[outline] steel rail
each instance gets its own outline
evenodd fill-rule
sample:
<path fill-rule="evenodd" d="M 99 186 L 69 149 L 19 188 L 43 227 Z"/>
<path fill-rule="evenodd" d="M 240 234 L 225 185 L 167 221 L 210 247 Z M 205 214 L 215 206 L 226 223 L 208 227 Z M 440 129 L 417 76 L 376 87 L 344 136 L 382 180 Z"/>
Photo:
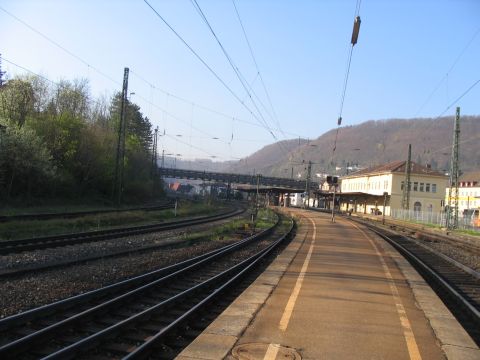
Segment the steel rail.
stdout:
<path fill-rule="evenodd" d="M 451 284 L 437 271 L 430 266 L 418 256 L 404 246 L 400 244 L 389 236 L 379 231 L 371 226 L 368 226 L 369 229 L 387 241 L 393 246 L 410 261 L 414 263 L 419 268 L 424 272 L 445 290 L 459 303 L 470 313 L 476 323 L 480 325 L 480 317 L 479 304 L 474 304 L 463 296 L 455 287 L 458 285 Z M 436 252 L 431 249 L 425 248 L 425 250 L 430 252 L 434 256 L 441 259 Z M 470 273 L 468 275 L 473 277 Z"/>
<path fill-rule="evenodd" d="M 167 203 L 159 205 L 155 205 L 139 207 L 135 207 L 119 209 L 88 210 L 84 211 L 71 212 L 59 213 L 44 213 L 28 214 L 8 215 L 4 215 L 0 216 L 0 222 L 21 221 L 42 220 L 46 220 L 58 218 L 72 218 L 85 216 L 92 215 L 97 215 L 111 213 L 118 213 L 132 211 L 152 211 L 169 209 L 174 207 L 174 201 L 168 201 Z"/>
<path fill-rule="evenodd" d="M 124 360 L 129 360 L 143 358 L 154 348 L 156 344 L 160 341 L 171 331 L 203 308 L 215 298 L 219 296 L 223 293 L 256 265 L 261 260 L 270 254 L 280 243 L 284 241 L 286 237 L 290 235 L 295 224 L 292 219 L 289 231 L 265 249 L 245 260 L 241 263 L 232 268 L 227 270 L 221 274 L 217 275 L 218 278 L 239 270 L 241 270 L 232 277 L 228 278 L 226 282 L 219 287 L 216 287 L 214 291 L 168 325 L 154 335 L 150 337 L 141 345 L 124 358 Z M 210 279 L 204 283 L 212 282 L 214 279 Z"/>
<path fill-rule="evenodd" d="M 188 260 L 179 264 L 147 274 L 143 276 L 128 280 L 103 288 L 36 309 L 31 310 L 31 311 L 1 320 L 0 325 L 4 328 L 10 328 L 19 322 L 24 323 L 34 317 L 38 317 L 47 313 L 50 314 L 63 307 L 68 303 L 70 308 L 74 305 L 78 305 L 80 299 L 84 303 L 93 299 L 98 298 L 99 294 L 103 295 L 108 294 L 114 288 L 118 290 L 118 287 L 125 288 L 125 285 L 132 285 L 133 290 L 126 288 L 126 292 L 109 299 L 104 299 L 98 304 L 81 312 L 48 326 L 41 329 L 33 333 L 13 341 L 0 347 L 0 355 L 5 356 L 13 355 L 25 351 L 39 341 L 55 334 L 62 329 L 79 321 L 100 314 L 113 306 L 118 305 L 123 301 L 127 300 L 139 295 L 152 288 L 186 272 L 195 270 L 205 264 L 230 253 L 261 237 L 268 235 L 278 223 L 272 227 L 265 230 L 260 233 L 246 238 L 233 244 L 207 254 L 196 258 L 196 261 Z M 155 279 L 146 281 L 146 277 L 151 278 Z M 139 284 L 138 278 L 143 281 Z M 155 278 L 159 276 L 163 277 Z"/>
<path fill-rule="evenodd" d="M 246 209 L 237 209 L 223 214 L 207 216 L 191 219 L 187 219 L 170 222 L 111 229 L 59 235 L 27 239 L 0 241 L 0 255 L 4 255 L 26 251 L 36 250 L 55 247 L 98 241 L 114 239 L 120 237 L 130 236 L 148 233 L 152 232 L 170 230 L 186 226 L 196 225 L 223 219 L 243 213 Z"/>

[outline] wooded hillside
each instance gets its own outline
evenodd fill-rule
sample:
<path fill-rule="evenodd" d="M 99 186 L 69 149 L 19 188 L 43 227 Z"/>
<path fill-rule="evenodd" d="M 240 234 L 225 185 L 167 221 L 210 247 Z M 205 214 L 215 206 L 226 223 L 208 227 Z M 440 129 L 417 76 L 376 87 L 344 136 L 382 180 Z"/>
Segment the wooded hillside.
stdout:
<path fill-rule="evenodd" d="M 337 166 L 339 173 L 345 173 L 347 166 L 357 165 L 361 167 L 368 167 L 393 161 L 407 159 L 408 144 L 412 144 L 412 160 L 420 164 L 430 164 L 434 169 L 448 171 L 450 164 L 451 151 L 453 135 L 454 117 L 450 116 L 435 119 L 426 118 L 418 119 L 399 119 L 368 121 L 358 125 L 342 127 L 339 132 L 335 154 L 332 159 L 332 152 L 336 130 L 332 130 L 309 142 L 303 141 L 298 145 L 298 140 L 291 140 L 285 143 L 294 144 L 288 152 L 282 151 L 277 144 L 271 144 L 225 170 L 235 172 L 249 172 L 254 167 L 258 173 L 266 175 L 285 176 L 290 174 L 293 167 L 294 176 L 304 176 L 307 161 L 313 161 L 313 173 L 332 173 Z M 471 171 L 480 169 L 480 116 L 462 116 L 460 122 L 460 167 L 463 172 Z"/>

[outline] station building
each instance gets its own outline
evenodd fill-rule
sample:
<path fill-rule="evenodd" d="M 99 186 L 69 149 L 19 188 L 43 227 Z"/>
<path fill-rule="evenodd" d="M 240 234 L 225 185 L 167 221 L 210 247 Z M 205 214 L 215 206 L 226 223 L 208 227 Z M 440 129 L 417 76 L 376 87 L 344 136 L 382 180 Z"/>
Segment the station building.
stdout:
<path fill-rule="evenodd" d="M 385 215 L 391 215 L 393 209 L 401 209 L 405 175 L 406 161 L 397 161 L 352 173 L 341 178 L 341 182 L 339 195 L 340 209 L 346 211 L 362 212 L 368 214 L 383 211 L 383 205 L 385 200 Z M 410 189 L 410 209 L 418 212 L 423 211 L 435 213 L 442 211 L 444 203 L 448 178 L 441 173 L 430 168 L 411 162 Z"/>
<path fill-rule="evenodd" d="M 476 171 L 474 172 L 470 172 L 462 175 L 459 180 L 459 189 L 458 204 L 459 214 L 463 214 L 469 211 L 472 211 L 480 209 L 480 171 Z M 449 190 L 451 189 L 447 188 L 445 199 L 445 204 L 448 204 Z M 478 210 L 477 213 L 478 216 Z"/>

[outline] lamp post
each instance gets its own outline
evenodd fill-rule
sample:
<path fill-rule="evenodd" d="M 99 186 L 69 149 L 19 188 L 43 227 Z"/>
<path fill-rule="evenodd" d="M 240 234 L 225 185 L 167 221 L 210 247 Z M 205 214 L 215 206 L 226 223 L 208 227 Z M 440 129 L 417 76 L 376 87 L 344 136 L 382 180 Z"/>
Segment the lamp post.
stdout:
<path fill-rule="evenodd" d="M 383 194 L 384 196 L 383 208 L 382 219 L 382 224 L 385 225 L 385 209 L 387 201 L 388 192 L 384 192 Z"/>

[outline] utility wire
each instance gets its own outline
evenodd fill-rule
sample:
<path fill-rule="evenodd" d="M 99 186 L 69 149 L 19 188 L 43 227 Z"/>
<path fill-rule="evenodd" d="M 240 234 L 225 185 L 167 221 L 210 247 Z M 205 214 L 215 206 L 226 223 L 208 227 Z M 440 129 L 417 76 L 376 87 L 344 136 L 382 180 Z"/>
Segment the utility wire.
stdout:
<path fill-rule="evenodd" d="M 334 144 L 332 151 L 332 158 L 331 162 L 333 162 L 333 158 L 335 153 L 337 144 L 338 136 L 342 120 L 342 115 L 348 82 L 351 63 L 353 53 L 353 49 L 357 41 L 360 24 L 360 20 L 359 15 L 360 10 L 361 0 L 357 0 L 354 18 L 355 18 L 355 21 L 352 35 L 351 46 L 348 57 L 347 66 L 345 75 L 343 85 L 338 118 L 337 123 L 337 127 L 335 135 Z"/>
<path fill-rule="evenodd" d="M 252 96 L 252 92 L 258 99 L 258 97 L 251 87 L 249 90 L 248 84 L 238 67 L 234 64 L 233 60 L 226 50 L 222 43 L 216 34 L 197 1 L 198 0 L 191 0 L 192 5 L 195 7 L 200 16 L 203 20 L 207 26 L 220 47 L 226 58 L 249 97 L 251 101 L 261 118 L 264 124 L 278 145 L 280 149 L 287 157 L 288 153 L 283 146 L 283 144 L 278 142 L 278 138 L 273 132 Z M 265 106 L 262 107 L 266 110 Z"/>
<path fill-rule="evenodd" d="M 51 83 L 52 85 L 60 86 L 61 84 L 50 79 L 37 73 L 10 60 L 3 57 L 2 56 L 2 60 L 29 73 Z M 168 115 L 176 119 L 177 120 L 185 122 L 185 121 L 174 115 L 168 112 L 163 109 L 140 95 L 136 94 L 136 96 L 153 106 L 164 112 Z M 200 151 L 201 151 L 217 158 L 226 158 L 222 156 L 213 155 L 207 151 L 198 147 L 191 145 L 193 147 Z M 191 127 L 199 132 L 203 133 L 212 138 L 212 135 L 202 130 L 195 127 Z M 97 100 L 90 99 L 88 100 L 100 105 L 104 105 Z M 176 139 L 177 141 L 182 142 L 175 137 L 168 135 L 168 136 Z M 230 159 L 239 159 L 234 157 Z M 216 139 L 221 140 L 220 137 Z M 226 143 L 226 141 L 221 141 Z"/>
<path fill-rule="evenodd" d="M 234 119 L 236 121 L 244 123 L 253 126 L 260 127 L 264 129 L 264 126 L 256 122 L 253 122 L 233 116 L 203 105 L 197 103 L 193 101 L 171 93 L 167 91 L 162 89 L 156 85 L 147 80 L 142 76 L 134 70 L 130 69 L 130 74 L 131 74 L 144 82 L 148 85 L 155 90 L 160 92 L 168 96 L 196 107 L 225 118 L 230 120 Z M 295 137 L 299 137 L 300 135 L 295 133 L 289 132 L 284 132 L 287 134 Z"/>
<path fill-rule="evenodd" d="M 203 59 L 181 36 L 158 12 L 147 0 L 143 0 L 146 4 L 155 14 L 175 35 L 192 53 L 215 77 L 231 94 L 260 124 L 261 121 L 256 115 L 240 98 L 225 82 Z M 270 129 L 267 128 L 265 129 L 271 133 Z"/>
<path fill-rule="evenodd" d="M 463 55 L 473 42 L 480 32 L 480 26 L 459 54 L 446 73 L 440 80 L 417 111 L 414 117 L 417 117 L 419 114 L 428 103 L 443 83 L 444 81 L 448 79 L 449 75 L 453 70 Z"/>
<path fill-rule="evenodd" d="M 480 83 L 480 79 L 479 79 L 476 81 L 465 91 L 455 100 L 449 105 L 446 108 L 441 114 L 437 116 L 437 118 L 441 117 L 443 115 L 454 105 L 460 100 L 468 93 L 479 83 Z"/>
<path fill-rule="evenodd" d="M 102 76 L 116 84 L 122 87 L 122 83 L 119 82 L 103 72 L 97 68 L 93 66 L 83 59 L 47 36 L 24 21 L 0 6 L 0 10 L 1 10 L 16 20 L 21 23 L 40 36 L 66 53 L 72 57 L 76 59 Z"/>
<path fill-rule="evenodd" d="M 275 140 L 278 140 L 271 130 L 271 129 L 255 101 L 254 100 L 249 89 L 245 83 L 246 83 L 245 79 L 238 68 L 234 63 L 231 57 L 228 53 L 216 34 L 202 10 L 197 1 L 195 0 L 191 0 L 192 5 L 193 5 L 203 20 L 217 42 L 230 65 L 242 85 L 250 100 L 254 106 L 262 121 L 265 127 L 271 133 Z"/>
<path fill-rule="evenodd" d="M 9 60 L 2 56 L 2 60 L 12 65 L 29 73 L 50 83 L 57 86 L 62 86 L 62 84 L 54 81 L 29 69 L 14 62 Z M 98 100 L 90 98 L 88 100 L 99 105 L 103 106 L 104 104 Z"/>
<path fill-rule="evenodd" d="M 275 119 L 277 124 L 278 128 L 285 138 L 285 134 L 281 128 L 276 112 L 270 97 L 269 92 L 268 92 L 257 62 L 251 45 L 249 40 L 244 26 L 239 13 L 238 9 L 234 0 L 232 0 L 233 5 L 238 19 L 244 35 L 247 44 L 252 58 L 259 76 L 268 101 Z"/>
<path fill-rule="evenodd" d="M 0 10 L 28 28 L 32 31 L 46 40 L 70 56 L 74 58 L 82 63 L 105 78 L 109 80 L 115 84 L 121 86 L 122 84 L 96 67 L 92 65 L 82 58 L 57 42 L 48 36 L 32 26 L 25 21 L 21 19 L 1 6 L 0 5 Z M 167 92 L 160 89 L 139 76 L 140 75 L 136 74 L 137 77 L 146 82 L 158 90 L 178 99 L 186 102 L 193 103 L 180 97 Z M 231 118 L 231 116 L 227 115 L 200 105 L 196 104 L 194 105 L 226 117 Z M 33 72 L 24 68 L 22 69 L 29 72 L 46 80 L 50 81 L 49 79 L 45 78 L 40 75 Z M 257 126 L 257 124 L 240 119 L 236 119 L 236 120 L 253 125 Z M 21 68 L 23 67 L 16 64 L 12 64 Z M 54 84 L 58 85 L 57 83 L 53 82 Z M 131 70 L 132 74 L 134 72 Z M 298 135 L 292 134 L 296 136 Z"/>

